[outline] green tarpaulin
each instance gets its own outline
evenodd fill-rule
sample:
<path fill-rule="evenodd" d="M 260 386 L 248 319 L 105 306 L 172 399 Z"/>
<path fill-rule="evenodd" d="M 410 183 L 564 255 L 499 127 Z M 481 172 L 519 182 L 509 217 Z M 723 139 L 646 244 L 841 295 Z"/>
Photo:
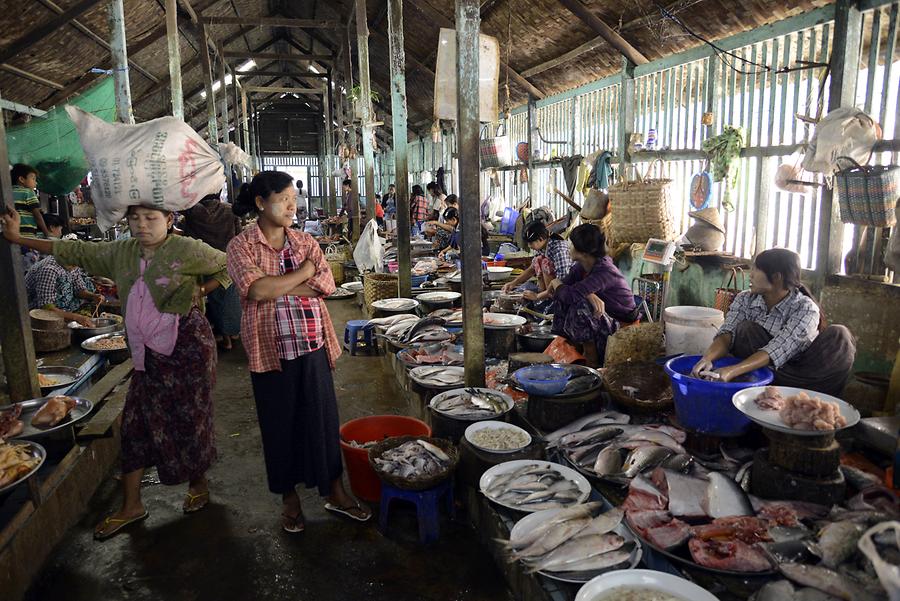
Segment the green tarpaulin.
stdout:
<path fill-rule="evenodd" d="M 87 174 L 89 168 L 74 125 L 61 104 L 42 117 L 35 117 L 26 124 L 11 127 L 7 129 L 7 142 L 10 164 L 23 163 L 33 166 L 39 171 L 38 189 L 49 194 L 69 194 Z M 67 102 L 110 122 L 114 121 L 116 115 L 113 78 L 106 77 L 86 92 Z"/>

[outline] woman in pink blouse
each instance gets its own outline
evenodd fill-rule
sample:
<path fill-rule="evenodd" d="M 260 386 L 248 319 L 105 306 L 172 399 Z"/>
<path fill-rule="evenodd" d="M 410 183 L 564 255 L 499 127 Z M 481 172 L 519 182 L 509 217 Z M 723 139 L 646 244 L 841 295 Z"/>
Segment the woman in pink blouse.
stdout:
<path fill-rule="evenodd" d="M 331 371 L 340 352 L 340 346 L 323 298 L 334 291 L 335 285 L 330 268 L 317 242 L 308 234 L 291 228 L 296 208 L 296 190 L 291 176 L 282 172 L 268 171 L 257 174 L 250 184 L 243 184 L 232 210 L 239 216 L 251 213 L 258 215 L 257 224 L 246 229 L 229 243 L 227 251 L 228 272 L 233 275 L 242 303 L 242 341 L 247 353 L 262 438 L 269 487 L 272 492 L 283 495 L 282 528 L 288 532 L 302 532 L 305 524 L 296 486 L 315 487 L 326 500 L 325 509 L 363 522 L 371 518 L 371 511 L 353 499 L 344 489 L 339 441 L 339 419 Z"/>

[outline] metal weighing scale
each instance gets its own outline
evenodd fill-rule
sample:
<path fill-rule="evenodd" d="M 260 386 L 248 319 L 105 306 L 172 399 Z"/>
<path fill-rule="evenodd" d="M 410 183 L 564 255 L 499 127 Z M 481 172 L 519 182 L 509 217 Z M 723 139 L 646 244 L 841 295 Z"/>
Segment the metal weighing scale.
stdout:
<path fill-rule="evenodd" d="M 650 238 L 643 251 L 640 275 L 632 279 L 632 291 L 643 299 L 647 306 L 650 321 L 661 321 L 662 311 L 665 305 L 668 286 L 675 259 L 675 253 L 678 248 L 676 242 Z M 644 263 L 652 263 L 663 267 L 662 273 L 644 273 Z"/>

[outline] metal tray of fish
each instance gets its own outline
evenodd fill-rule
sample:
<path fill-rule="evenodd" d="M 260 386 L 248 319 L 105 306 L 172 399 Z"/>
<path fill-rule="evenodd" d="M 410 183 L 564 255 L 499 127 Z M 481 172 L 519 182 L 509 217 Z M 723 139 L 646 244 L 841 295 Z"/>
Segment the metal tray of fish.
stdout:
<path fill-rule="evenodd" d="M 584 386 L 576 386 L 575 390 L 568 392 L 563 392 L 552 397 L 557 398 L 563 398 L 579 396 L 592 391 L 601 389 L 603 385 L 603 381 L 602 374 L 596 369 L 585 366 L 574 364 L 554 364 L 549 366 L 565 369 L 570 376 L 569 382 L 567 388 L 574 385 L 579 381 L 583 382 Z M 508 378 L 509 385 L 522 392 L 526 392 L 519 382 L 515 379 L 515 375 L 511 374 Z M 582 381 L 580 378 L 589 378 L 593 378 L 589 381 L 586 379 Z"/>
<path fill-rule="evenodd" d="M 463 387 L 465 383 L 465 368 L 458 366 L 434 366 L 425 365 L 413 368 L 409 373 L 411 379 L 420 385 L 429 389 L 446 390 Z"/>
<path fill-rule="evenodd" d="M 688 549 L 687 543 L 683 543 L 673 550 L 662 549 L 649 541 L 639 533 L 632 530 L 635 537 L 646 547 L 687 569 L 730 578 L 736 578 L 744 580 L 754 579 L 767 580 L 779 574 L 778 570 L 773 570 L 758 572 L 753 572 L 726 570 L 704 566 L 694 561 Z"/>
<path fill-rule="evenodd" d="M 326 299 L 345 299 L 355 297 L 356 293 L 350 290 L 341 287 L 335 289 L 333 293 L 326 297 Z"/>
<path fill-rule="evenodd" d="M 540 570 L 537 573 L 554 580 L 576 584 L 583 584 L 600 575 L 609 572 L 624 569 L 634 569 L 640 562 L 643 556 L 643 551 L 641 542 L 622 520 L 609 532 L 621 536 L 625 541 L 623 547 L 628 546 L 634 547 L 627 560 L 599 570 L 567 572 Z M 510 532 L 510 539 L 515 538 L 520 530 L 529 530 L 546 520 L 551 519 L 563 509 L 549 509 L 532 513 L 519 520 Z M 618 512 L 621 517 L 621 510 L 613 510 Z"/>
<path fill-rule="evenodd" d="M 371 304 L 372 308 L 385 311 L 407 311 L 415 309 L 419 306 L 419 302 L 415 299 L 403 298 L 390 298 L 373 301 Z"/>
<path fill-rule="evenodd" d="M 766 390 L 767 386 L 759 386 L 744 389 L 734 394 L 732 400 L 734 407 L 760 426 L 780 432 L 798 436 L 819 436 L 832 433 L 855 426 L 860 421 L 860 414 L 858 410 L 848 403 L 836 397 L 818 392 L 800 388 L 780 386 L 775 386 L 783 396 L 792 396 L 801 393 L 805 393 L 814 398 L 837 405 L 841 415 L 847 421 L 845 426 L 830 430 L 806 430 L 794 428 L 784 423 L 778 410 L 769 410 L 760 408 L 756 403 L 756 399 Z"/>
<path fill-rule="evenodd" d="M 16 403 L 23 408 L 18 419 L 23 422 L 24 427 L 22 432 L 13 438 L 20 439 L 38 438 L 69 427 L 87 417 L 93 408 L 92 401 L 79 397 L 69 396 L 67 397 L 76 401 L 76 405 L 60 423 L 52 427 L 44 428 L 39 428 L 32 425 L 31 420 L 38 411 L 51 397 L 45 397 Z M 0 412 L 11 409 L 15 405 L 0 406 Z"/>
<path fill-rule="evenodd" d="M 455 389 L 443 392 L 433 397 L 429 403 L 429 408 L 442 416 L 463 421 L 478 421 L 499 418 L 512 410 L 515 405 L 514 400 L 509 396 L 499 391 L 487 388 L 460 387 Z M 466 401 L 462 404 L 457 404 L 451 409 L 447 409 L 447 402 L 463 395 L 476 398 L 474 402 Z"/>
<path fill-rule="evenodd" d="M 0 487 L 0 494 L 8 491 L 23 483 L 36 473 L 41 467 L 45 461 L 47 453 L 43 446 L 37 443 L 30 441 L 14 441 L 6 444 L 28 446 L 27 452 L 33 458 L 38 460 L 38 463 L 32 467 L 30 471 L 14 481 Z"/>
<path fill-rule="evenodd" d="M 46 380 L 41 380 L 41 392 L 45 394 L 52 391 L 72 384 L 79 378 L 79 370 L 75 368 L 66 366 L 41 366 L 37 368 L 39 376 L 43 376 Z"/>
<path fill-rule="evenodd" d="M 407 348 L 397 352 L 397 359 L 410 369 L 422 366 L 437 366 L 441 365 L 450 366 L 461 366 L 463 363 L 463 345 L 459 344 L 454 344 L 446 342 L 415 344 Z M 416 362 L 413 353 L 415 352 L 423 352 L 429 357 L 440 359 L 440 361 L 426 362 Z"/>
<path fill-rule="evenodd" d="M 479 490 L 490 500 L 499 505 L 515 511 L 530 513 L 544 509 L 569 507 L 586 501 L 591 493 L 591 485 L 583 475 L 568 467 L 547 461 L 533 460 L 515 460 L 496 465 L 486 471 L 482 476 L 479 482 Z M 577 496 L 569 502 L 558 502 L 551 499 L 540 503 L 518 504 L 500 499 L 506 490 L 492 490 L 492 486 L 498 486 L 503 482 L 502 478 L 517 472 L 522 472 L 534 468 L 541 468 L 556 472 L 563 480 L 571 482 L 577 489 Z"/>
<path fill-rule="evenodd" d="M 527 318 L 517 315 L 502 313 L 492 313 L 488 312 L 483 314 L 483 324 L 485 328 L 492 329 L 504 329 L 517 328 L 527 323 Z"/>

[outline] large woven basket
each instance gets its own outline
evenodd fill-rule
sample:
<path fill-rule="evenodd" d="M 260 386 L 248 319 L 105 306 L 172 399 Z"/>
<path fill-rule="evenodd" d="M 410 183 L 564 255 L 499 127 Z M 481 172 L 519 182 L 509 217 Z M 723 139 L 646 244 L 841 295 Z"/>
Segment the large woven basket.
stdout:
<path fill-rule="evenodd" d="M 449 440 L 428 437 L 406 436 L 389 437 L 369 448 L 369 462 L 376 474 L 383 482 L 400 489 L 418 491 L 433 488 L 451 476 L 455 470 L 459 461 L 459 452 Z M 435 445 L 445 452 L 450 458 L 450 464 L 444 471 L 438 474 L 425 477 L 410 479 L 404 478 L 383 472 L 375 463 L 375 459 L 380 458 L 384 453 L 409 441 L 422 440 Z"/>
<path fill-rule="evenodd" d="M 660 178 L 651 178 L 651 172 L 655 164 L 663 162 L 658 159 L 649 165 L 645 175 L 632 180 L 626 178 L 612 186 L 609 191 L 611 226 L 608 238 L 617 244 L 626 243 L 645 243 L 651 238 L 666 240 L 674 240 L 677 234 L 669 209 L 671 180 L 661 173 Z"/>
<path fill-rule="evenodd" d="M 644 413 L 654 413 L 670 408 L 673 404 L 673 394 L 670 380 L 663 367 L 653 362 L 634 361 L 610 366 L 604 372 L 603 379 L 605 388 L 615 402 L 620 405 L 633 411 Z"/>
<path fill-rule="evenodd" d="M 335 284 L 339 286 L 344 283 L 345 279 L 344 274 L 344 263 L 348 254 L 346 246 L 330 245 L 325 251 L 325 257 L 331 269 Z"/>
<path fill-rule="evenodd" d="M 364 277 L 364 297 L 366 305 L 370 307 L 374 301 L 390 298 L 395 298 L 399 296 L 399 276 L 395 274 L 366 273 Z"/>

